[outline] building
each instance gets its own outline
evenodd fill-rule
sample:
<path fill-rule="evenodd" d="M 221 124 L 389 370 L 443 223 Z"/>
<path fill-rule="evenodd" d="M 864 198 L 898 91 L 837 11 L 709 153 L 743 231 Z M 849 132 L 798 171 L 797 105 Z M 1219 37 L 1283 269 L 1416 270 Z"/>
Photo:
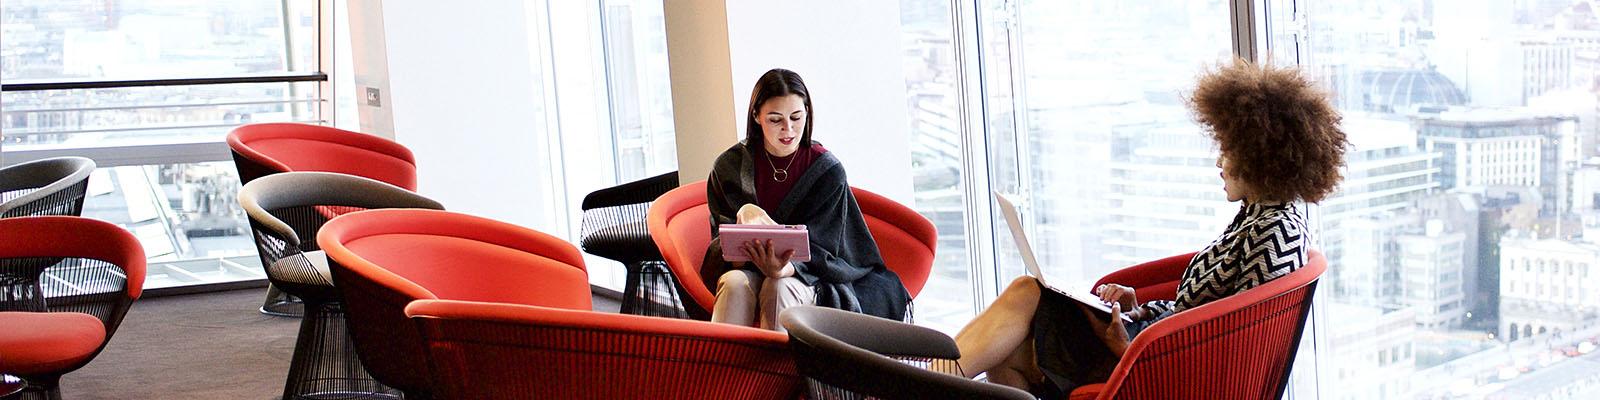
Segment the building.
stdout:
<path fill-rule="evenodd" d="M 1571 175 L 1579 161 L 1579 143 L 1576 135 L 1577 117 L 1565 115 L 1545 115 L 1518 108 L 1453 108 L 1436 113 L 1422 113 L 1413 117 L 1419 132 L 1418 142 L 1425 150 L 1438 153 L 1439 178 L 1440 188 L 1445 190 L 1468 189 L 1497 185 L 1529 186 L 1539 188 L 1544 201 L 1539 212 L 1545 216 L 1561 215 L 1572 208 Z"/>
<path fill-rule="evenodd" d="M 1416 370 L 1413 343 L 1417 334 L 1415 317 L 1411 310 L 1364 306 L 1333 302 L 1328 305 L 1324 314 L 1328 321 L 1339 321 L 1323 327 L 1328 330 L 1328 351 L 1321 356 L 1330 358 L 1322 363 L 1332 368 L 1318 368 L 1324 382 L 1340 382 L 1340 385 L 1321 385 L 1320 398 L 1348 400 L 1400 398 L 1411 390 L 1410 378 Z"/>
<path fill-rule="evenodd" d="M 1399 251 L 1398 266 L 1401 285 L 1401 301 L 1413 307 L 1418 327 L 1431 330 L 1450 328 L 1460 325 L 1465 320 L 1468 308 L 1465 293 L 1466 250 L 1468 246 L 1467 235 L 1462 232 L 1447 232 L 1445 221 L 1437 219 L 1427 220 L 1425 230 L 1422 234 L 1402 235 L 1394 238 Z"/>
<path fill-rule="evenodd" d="M 1500 336 L 1506 340 L 1516 340 L 1554 332 L 1570 332 L 1595 325 L 1600 319 L 1600 245 L 1552 240 L 1509 238 L 1501 241 L 1500 300 Z"/>
<path fill-rule="evenodd" d="M 1417 201 L 1438 189 L 1436 160 L 1438 155 L 1422 151 L 1417 147 L 1416 134 L 1406 122 L 1390 115 L 1352 114 L 1345 117 L 1345 128 L 1353 149 L 1346 154 L 1345 179 L 1339 190 L 1321 203 L 1321 231 L 1318 240 L 1331 265 L 1339 266 L 1329 270 L 1327 281 L 1332 282 L 1336 299 L 1362 304 L 1395 306 L 1401 303 L 1397 297 L 1400 293 L 1395 247 L 1392 241 L 1395 236 L 1420 229 L 1419 221 L 1407 212 Z"/>

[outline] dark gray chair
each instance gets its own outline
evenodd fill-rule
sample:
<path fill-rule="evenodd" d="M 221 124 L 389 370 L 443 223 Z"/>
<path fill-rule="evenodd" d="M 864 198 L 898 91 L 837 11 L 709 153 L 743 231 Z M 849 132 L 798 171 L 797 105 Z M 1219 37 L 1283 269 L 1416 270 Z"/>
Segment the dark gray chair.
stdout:
<path fill-rule="evenodd" d="M 400 392 L 373 379 L 360 362 L 351 338 L 339 292 L 334 286 L 326 257 L 316 243 L 316 234 L 327 221 L 342 214 L 376 208 L 420 208 L 442 210 L 442 205 L 408 190 L 375 180 L 344 174 L 321 172 L 287 172 L 257 178 L 244 186 L 238 198 L 248 217 L 269 280 L 276 288 L 304 300 L 305 310 L 285 385 L 283 399 L 364 398 L 398 398 Z"/>
<path fill-rule="evenodd" d="M 1033 400 L 1033 396 L 1022 390 L 928 370 L 926 366 L 932 363 L 952 363 L 960 357 L 960 352 L 951 338 L 935 330 L 872 316 L 823 307 L 800 306 L 786 309 L 780 316 L 780 323 L 789 332 L 791 346 L 799 372 L 808 379 L 809 398 L 846 399 L 878 398 L 883 399 L 1000 399 Z"/>
<path fill-rule="evenodd" d="M 80 216 L 87 189 L 88 180 L 96 165 L 94 161 L 81 157 L 58 157 L 23 163 L 0 169 L 0 218 L 49 215 Z"/>
<path fill-rule="evenodd" d="M 649 232 L 646 216 L 651 203 L 657 198 L 678 186 L 678 172 L 664 174 L 595 191 L 585 197 L 581 206 L 583 212 L 580 244 L 585 252 L 623 263 L 627 273 L 620 312 L 626 314 L 679 318 L 688 318 L 678 297 L 673 277 Z"/>

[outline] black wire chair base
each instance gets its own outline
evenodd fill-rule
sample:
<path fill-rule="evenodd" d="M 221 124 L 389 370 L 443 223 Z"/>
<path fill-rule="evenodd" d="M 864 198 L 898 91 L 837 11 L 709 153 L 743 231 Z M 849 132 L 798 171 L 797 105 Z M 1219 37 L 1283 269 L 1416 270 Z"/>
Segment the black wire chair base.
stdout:
<path fill-rule="evenodd" d="M 304 316 L 304 302 L 299 298 L 277 289 L 276 286 L 269 283 L 268 291 L 264 302 L 259 311 L 260 313 L 273 316 L 298 318 Z"/>
<path fill-rule="evenodd" d="M 58 377 L 47 382 L 40 378 L 35 378 L 27 381 L 22 391 L 6 396 L 0 396 L 0 400 L 62 400 Z"/>
<path fill-rule="evenodd" d="M 367 373 L 356 354 L 341 304 L 336 302 L 314 302 L 307 304 L 284 389 L 283 399 L 402 399 L 400 391 L 379 383 Z"/>
<path fill-rule="evenodd" d="M 625 285 L 620 312 L 624 314 L 684 319 L 689 318 L 677 293 L 673 275 L 663 261 L 648 261 L 634 263 L 627 265 L 627 281 Z"/>
<path fill-rule="evenodd" d="M 806 399 L 813 400 L 871 400 L 879 398 L 862 394 L 826 383 L 807 377 L 806 382 Z M 959 364 L 956 360 L 947 359 L 916 357 L 890 357 L 901 363 L 911 365 L 918 368 L 931 370 L 949 374 L 963 376 Z"/>

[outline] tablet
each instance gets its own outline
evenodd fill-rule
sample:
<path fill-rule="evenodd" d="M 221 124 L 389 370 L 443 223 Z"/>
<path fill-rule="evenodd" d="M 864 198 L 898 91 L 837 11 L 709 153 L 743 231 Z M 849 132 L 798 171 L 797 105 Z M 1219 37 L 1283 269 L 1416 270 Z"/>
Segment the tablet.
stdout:
<path fill-rule="evenodd" d="M 809 235 L 805 225 L 764 225 L 742 224 L 724 224 L 719 226 L 719 234 L 724 261 L 752 261 L 743 247 L 745 243 L 757 240 L 765 241 L 771 240 L 774 251 L 780 254 L 787 250 L 794 250 L 791 261 L 804 262 L 810 260 L 809 247 Z"/>

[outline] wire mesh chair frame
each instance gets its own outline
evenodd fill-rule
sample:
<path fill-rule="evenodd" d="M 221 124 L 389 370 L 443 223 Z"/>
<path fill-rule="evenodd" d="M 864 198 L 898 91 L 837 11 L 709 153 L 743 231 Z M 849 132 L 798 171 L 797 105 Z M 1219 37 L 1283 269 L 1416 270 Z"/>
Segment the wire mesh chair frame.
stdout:
<path fill-rule="evenodd" d="M 256 179 L 273 174 L 295 171 L 295 167 L 273 159 L 272 154 L 267 154 L 252 147 L 249 142 L 260 139 L 311 138 L 336 142 L 343 145 L 362 146 L 369 150 L 410 163 L 414 167 L 414 156 L 401 145 L 388 140 L 356 132 L 352 132 L 324 126 L 293 123 L 259 123 L 242 126 L 231 131 L 226 139 L 242 184 L 247 184 Z M 303 314 L 304 303 L 298 298 L 282 291 L 274 284 L 269 284 L 267 295 L 259 311 L 264 314 L 288 317 L 296 317 Z M 415 191 L 414 171 L 408 180 L 388 183 Z"/>
<path fill-rule="evenodd" d="M 708 322 L 508 304 L 423 299 L 410 304 L 405 312 L 418 324 L 428 344 L 430 365 L 438 380 L 437 393 L 444 398 L 501 399 L 544 398 L 795 399 L 802 385 L 783 343 L 783 336 L 775 332 Z"/>
<path fill-rule="evenodd" d="M 1094 392 L 1099 399 L 1230 398 L 1280 399 L 1286 388 L 1319 279 L 1328 266 L 1321 252 L 1311 251 L 1305 266 L 1254 288 L 1176 314 L 1149 326 L 1135 338 L 1107 382 L 1073 391 L 1075 396 Z M 1197 378 L 1193 371 L 1207 371 Z M 1241 347 L 1253 350 L 1241 353 Z"/>
<path fill-rule="evenodd" d="M 932 329 L 872 316 L 818 306 L 800 306 L 787 309 L 780 315 L 780 323 L 788 330 L 790 347 L 800 372 L 807 380 L 808 399 L 1034 399 L 1028 392 L 931 370 L 930 365 L 939 364 L 937 370 L 961 371 L 956 361 L 961 355 L 952 338 Z"/>
<path fill-rule="evenodd" d="M 0 220 L 0 233 L 24 238 L 10 246 L 0 243 L 0 311 L 41 312 L 67 312 L 87 314 L 99 319 L 106 335 L 97 349 L 80 363 L 53 374 L 21 377 L 29 383 L 27 389 L 6 399 L 60 399 L 59 380 L 61 375 L 82 368 L 105 348 L 125 317 L 128 310 L 141 293 L 145 271 L 144 251 L 130 233 L 110 223 L 70 216 L 43 216 Z M 31 240 L 57 243 L 53 249 L 40 251 L 26 242 L 30 239 L 20 235 L 32 235 Z M 100 247 L 64 251 L 63 247 L 76 245 Z"/>
<path fill-rule="evenodd" d="M 240 201 L 247 214 L 260 256 L 270 282 L 284 292 L 296 296 L 304 302 L 304 313 L 284 388 L 283 399 L 368 398 L 399 398 L 399 391 L 382 384 L 370 376 L 356 354 L 339 293 L 327 272 L 320 270 L 307 253 L 320 251 L 315 234 L 335 215 L 353 209 L 400 207 L 443 209 L 437 203 L 398 187 L 358 176 L 320 172 L 290 172 L 263 177 L 252 181 L 241 191 Z"/>
<path fill-rule="evenodd" d="M 647 213 L 651 202 L 664 193 L 678 186 L 678 175 L 676 171 L 595 191 L 585 197 L 581 206 L 583 213 L 580 243 L 586 252 L 622 263 L 627 271 L 620 312 L 627 314 L 681 318 L 687 318 L 672 275 L 649 233 L 647 221 Z"/>
<path fill-rule="evenodd" d="M 86 195 L 88 181 L 96 165 L 92 160 L 81 157 L 58 157 L 23 163 L 0 169 L 0 218 L 51 215 L 80 216 Z"/>

